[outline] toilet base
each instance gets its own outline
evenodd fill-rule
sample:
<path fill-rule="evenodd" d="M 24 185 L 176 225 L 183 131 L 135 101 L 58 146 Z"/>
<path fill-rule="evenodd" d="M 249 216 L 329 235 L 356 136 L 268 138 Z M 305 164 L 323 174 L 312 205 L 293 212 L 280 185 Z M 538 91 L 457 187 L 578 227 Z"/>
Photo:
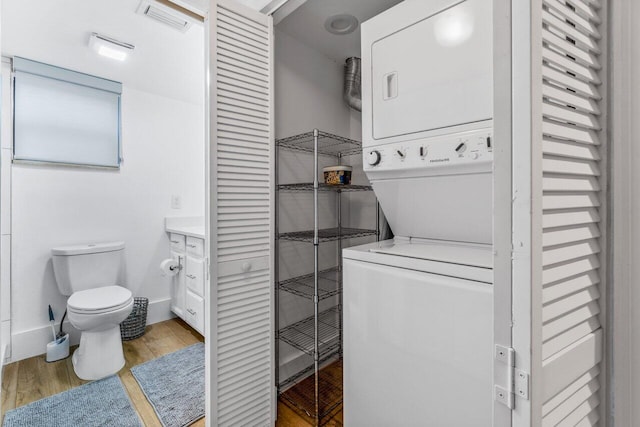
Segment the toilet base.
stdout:
<path fill-rule="evenodd" d="M 79 348 L 73 354 L 72 359 L 74 370 L 77 376 L 84 380 L 97 380 L 117 373 L 125 364 L 119 324 L 113 327 L 99 331 L 82 331 Z"/>

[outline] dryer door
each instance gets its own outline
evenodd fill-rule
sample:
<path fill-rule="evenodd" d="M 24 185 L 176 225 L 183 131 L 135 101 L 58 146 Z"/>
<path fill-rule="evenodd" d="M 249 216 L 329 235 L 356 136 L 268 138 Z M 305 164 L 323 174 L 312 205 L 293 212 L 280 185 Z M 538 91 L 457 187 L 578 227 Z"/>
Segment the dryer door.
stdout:
<path fill-rule="evenodd" d="M 380 140 L 487 120 L 492 117 L 492 10 L 484 0 L 467 0 L 376 41 L 371 47 L 372 77 L 373 139 Z"/>

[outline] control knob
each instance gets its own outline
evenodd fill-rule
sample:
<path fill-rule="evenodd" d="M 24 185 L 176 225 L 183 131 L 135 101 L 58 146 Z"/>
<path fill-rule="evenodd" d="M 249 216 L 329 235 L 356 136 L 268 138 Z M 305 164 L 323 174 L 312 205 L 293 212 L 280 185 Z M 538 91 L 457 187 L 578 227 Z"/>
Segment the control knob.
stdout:
<path fill-rule="evenodd" d="M 374 166 L 378 165 L 381 161 L 381 154 L 378 150 L 373 150 L 368 153 L 367 158 L 367 163 L 372 166 Z"/>

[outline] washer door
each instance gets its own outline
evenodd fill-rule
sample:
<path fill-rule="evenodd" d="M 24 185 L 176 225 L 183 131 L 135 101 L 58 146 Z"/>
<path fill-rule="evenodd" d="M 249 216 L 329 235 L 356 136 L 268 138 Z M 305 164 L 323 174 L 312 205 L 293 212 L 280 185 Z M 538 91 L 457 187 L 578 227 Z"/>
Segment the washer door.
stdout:
<path fill-rule="evenodd" d="M 344 419 L 347 426 L 390 426 L 487 427 L 492 425 L 492 372 L 493 298 L 491 285 L 359 261 L 345 259 L 344 268 Z"/>

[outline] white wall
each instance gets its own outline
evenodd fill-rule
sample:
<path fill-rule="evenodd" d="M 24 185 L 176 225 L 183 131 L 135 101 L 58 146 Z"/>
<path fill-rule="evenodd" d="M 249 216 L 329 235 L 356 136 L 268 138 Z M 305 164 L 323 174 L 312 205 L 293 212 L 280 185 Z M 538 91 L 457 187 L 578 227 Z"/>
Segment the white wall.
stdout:
<path fill-rule="evenodd" d="M 158 266 L 161 260 L 170 256 L 169 243 L 164 227 L 164 217 L 172 215 L 204 215 L 204 128 L 202 107 L 125 87 L 122 102 L 124 163 L 119 171 L 24 165 L 13 165 L 12 176 L 12 310 L 13 360 L 32 355 L 34 345 L 29 341 L 40 337 L 48 322 L 47 304 L 51 304 L 59 321 L 65 308 L 66 300 L 58 291 L 52 269 L 50 251 L 52 247 L 82 243 L 121 240 L 126 241 L 127 283 L 135 295 L 148 297 L 152 303 L 159 303 L 160 319 L 168 317 L 169 279 L 160 275 Z M 182 200 L 182 210 L 171 209 L 171 195 L 179 195 Z M 41 342 L 43 348 L 47 338 Z"/>
<path fill-rule="evenodd" d="M 123 163 L 119 171 L 37 165 L 11 164 L 10 100 L 4 79 L 2 146 L 2 271 L 0 275 L 3 303 L 5 294 L 10 293 L 10 310 L 2 310 L 2 328 L 10 324 L 12 361 L 42 353 L 49 339 L 47 305 L 51 304 L 59 322 L 67 302 L 57 289 L 50 259 L 50 249 L 55 246 L 102 241 L 123 240 L 126 244 L 127 284 L 136 295 L 150 298 L 149 323 L 169 318 L 170 280 L 159 275 L 159 262 L 170 255 L 168 238 L 164 230 L 164 216 L 204 216 L 204 28 L 198 25 L 183 33 L 136 13 L 139 0 L 63 0 L 54 4 L 46 0 L 32 0 L 27 4 L 19 0 L 2 0 L 3 41 L 2 55 L 19 56 L 122 82 L 122 125 Z M 98 56 L 88 45 L 88 36 L 94 30 L 135 44 L 136 48 L 127 61 L 119 62 Z M 173 195 L 181 197 L 182 209 L 171 209 Z"/>
<path fill-rule="evenodd" d="M 275 117 L 276 139 L 311 131 L 315 128 L 346 137 L 359 138 L 361 134 L 359 113 L 351 111 L 342 100 L 344 64 L 336 62 L 280 31 L 276 30 L 275 39 Z M 311 193 L 281 193 L 279 197 L 280 232 L 313 229 L 313 198 Z M 313 245 L 280 241 L 280 280 L 313 272 Z M 309 154 L 280 150 L 278 183 L 312 182 L 313 177 L 313 156 Z M 370 207 L 373 197 L 370 193 L 355 196 L 343 195 L 343 226 L 370 228 L 375 226 L 375 210 L 371 208 L 368 215 L 362 213 L 362 205 Z M 291 324 L 312 314 L 313 304 L 309 301 L 280 291 L 279 312 L 280 327 Z M 301 353 L 286 344 L 280 344 L 281 379 L 312 362 L 307 356 L 299 357 Z M 334 227 L 336 215 L 336 193 L 323 193 L 320 197 L 320 227 Z M 337 243 L 323 243 L 320 247 L 320 269 L 329 268 L 337 265 L 338 256 Z M 320 156 L 320 167 L 337 164 L 336 158 Z M 363 173 L 356 173 L 354 183 L 368 184 Z M 345 244 L 364 244 L 372 239 L 345 240 Z M 360 156 L 345 158 L 345 163 L 361 163 Z M 335 305 L 335 299 L 321 302 L 321 309 Z M 349 198 L 355 198 L 354 210 L 349 208 Z"/>

